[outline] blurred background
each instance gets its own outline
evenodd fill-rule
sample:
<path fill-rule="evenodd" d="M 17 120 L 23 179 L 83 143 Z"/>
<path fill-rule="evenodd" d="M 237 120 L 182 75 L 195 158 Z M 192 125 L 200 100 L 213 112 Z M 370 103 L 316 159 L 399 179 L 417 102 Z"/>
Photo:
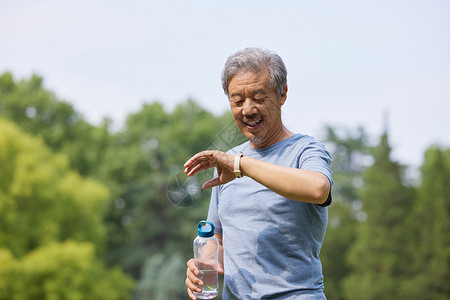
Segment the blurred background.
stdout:
<path fill-rule="evenodd" d="M 283 110 L 284 123 L 292 131 L 312 135 L 327 145 L 333 156 L 333 203 L 329 209 L 329 223 L 321 255 L 328 299 L 448 299 L 450 295 L 450 226 L 449 222 L 450 166 L 450 59 L 450 40 L 448 36 L 450 5 L 448 1 L 299 1 L 229 1 L 220 4 L 209 1 L 53 1 L 0 1 L 0 299 L 185 299 L 185 262 L 191 257 L 197 222 L 206 217 L 210 191 L 200 191 L 200 185 L 213 175 L 209 171 L 188 180 L 183 173 L 183 163 L 197 152 L 209 148 L 226 150 L 245 140 L 235 127 L 219 80 L 227 56 L 249 45 L 274 50 L 284 59 L 288 70 L 288 98 Z"/>

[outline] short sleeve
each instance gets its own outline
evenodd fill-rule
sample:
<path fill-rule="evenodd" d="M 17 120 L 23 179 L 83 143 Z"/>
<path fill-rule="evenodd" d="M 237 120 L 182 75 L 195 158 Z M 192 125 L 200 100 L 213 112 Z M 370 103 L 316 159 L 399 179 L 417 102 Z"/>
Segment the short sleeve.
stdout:
<path fill-rule="evenodd" d="M 300 169 L 312 171 L 319 172 L 325 175 L 329 180 L 332 187 L 334 182 L 332 179 L 332 172 L 330 168 L 330 165 L 332 161 L 332 158 L 330 154 L 323 144 L 316 141 L 312 141 L 306 145 L 300 157 L 299 165 Z M 327 199 L 324 203 L 318 206 L 324 207 L 328 206 L 332 203 L 331 188 Z"/>

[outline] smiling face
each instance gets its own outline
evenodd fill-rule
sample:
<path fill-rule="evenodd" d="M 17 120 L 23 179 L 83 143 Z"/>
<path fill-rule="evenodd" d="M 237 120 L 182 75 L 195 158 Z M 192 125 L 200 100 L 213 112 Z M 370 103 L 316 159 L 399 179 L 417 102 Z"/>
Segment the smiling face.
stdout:
<path fill-rule="evenodd" d="M 281 107 L 285 102 L 287 95 L 287 86 L 283 86 L 283 92 L 278 98 L 274 88 L 270 88 L 269 79 L 269 71 L 265 69 L 256 73 L 249 71 L 235 75 L 231 80 L 228 86 L 229 98 L 231 110 L 235 121 L 238 127 L 249 140 L 252 148 L 263 148 L 278 142 L 286 138 L 290 135 L 288 131 L 283 126 L 281 118 Z"/>

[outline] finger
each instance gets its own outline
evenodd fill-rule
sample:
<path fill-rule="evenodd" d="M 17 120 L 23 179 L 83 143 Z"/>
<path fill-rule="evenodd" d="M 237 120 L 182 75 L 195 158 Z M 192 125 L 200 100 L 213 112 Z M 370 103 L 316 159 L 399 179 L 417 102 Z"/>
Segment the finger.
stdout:
<path fill-rule="evenodd" d="M 217 186 L 221 184 L 222 184 L 222 183 L 218 177 L 216 178 L 215 178 L 206 182 L 202 185 L 202 189 L 204 190 L 212 187 Z"/>
<path fill-rule="evenodd" d="M 201 157 L 197 158 L 188 164 L 185 164 L 185 171 L 189 176 L 193 175 L 192 171 L 195 170 L 195 174 L 199 171 L 207 169 L 216 166 L 216 162 L 215 161 L 212 157 L 208 156 L 209 157 Z"/>
<path fill-rule="evenodd" d="M 193 258 L 191 258 L 186 264 L 188 268 L 189 269 L 196 275 L 198 275 L 199 271 L 197 267 Z"/>
<path fill-rule="evenodd" d="M 194 259 L 190 259 L 186 264 L 188 268 L 187 267 L 187 272 L 193 273 L 192 274 L 195 278 L 199 273 L 199 271 L 196 265 L 195 266 L 195 262 Z"/>
<path fill-rule="evenodd" d="M 211 167 L 211 166 L 203 164 L 199 164 L 191 168 L 186 168 L 185 170 L 185 174 L 186 172 L 188 176 L 192 176 L 199 172 L 207 169 Z"/>
<path fill-rule="evenodd" d="M 194 291 L 200 293 L 202 292 L 202 289 L 194 284 L 189 278 L 186 278 L 185 282 L 186 286 L 189 290 Z"/>
<path fill-rule="evenodd" d="M 219 265 L 217 270 L 220 275 L 224 275 L 224 271 L 223 267 L 219 264 Z"/>
<path fill-rule="evenodd" d="M 188 272 L 190 274 L 186 274 L 186 286 L 192 290 L 199 291 L 201 291 L 201 286 L 203 286 L 203 281 L 196 276 L 191 271 L 190 273 Z"/>
<path fill-rule="evenodd" d="M 211 154 L 214 151 L 207 150 L 198 153 L 191 157 L 184 165 L 186 167 L 194 163 L 199 160 L 204 159 L 208 159 L 208 158 Z"/>
<path fill-rule="evenodd" d="M 186 167 L 186 168 L 195 164 L 198 162 L 198 157 L 196 156 L 198 155 L 194 156 L 187 161 L 185 162 L 184 167 Z"/>
<path fill-rule="evenodd" d="M 199 271 L 197 267 L 196 267 L 193 259 L 190 259 L 187 263 L 188 269 L 187 267 L 186 276 L 187 276 L 186 281 L 186 286 L 195 291 L 200 292 L 201 292 L 201 288 L 197 287 L 199 286 L 203 286 L 204 282 L 197 277 L 199 273 Z"/>
<path fill-rule="evenodd" d="M 186 275 L 187 277 L 194 285 L 201 286 L 203 285 L 203 281 L 197 277 L 198 273 L 197 275 L 189 269 L 187 269 Z"/>
<path fill-rule="evenodd" d="M 193 293 L 191 289 L 187 288 L 187 290 L 188 294 L 191 299 L 196 300 L 197 298 L 194 293 Z"/>

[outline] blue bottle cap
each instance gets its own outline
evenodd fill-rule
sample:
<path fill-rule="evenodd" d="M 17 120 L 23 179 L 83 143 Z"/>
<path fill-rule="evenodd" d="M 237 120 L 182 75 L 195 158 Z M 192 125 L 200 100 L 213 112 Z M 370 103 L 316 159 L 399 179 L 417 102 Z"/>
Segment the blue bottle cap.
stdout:
<path fill-rule="evenodd" d="M 198 235 L 201 237 L 210 237 L 214 236 L 214 231 L 215 227 L 214 226 L 211 222 L 203 220 L 199 222 L 197 227 L 198 229 Z"/>

